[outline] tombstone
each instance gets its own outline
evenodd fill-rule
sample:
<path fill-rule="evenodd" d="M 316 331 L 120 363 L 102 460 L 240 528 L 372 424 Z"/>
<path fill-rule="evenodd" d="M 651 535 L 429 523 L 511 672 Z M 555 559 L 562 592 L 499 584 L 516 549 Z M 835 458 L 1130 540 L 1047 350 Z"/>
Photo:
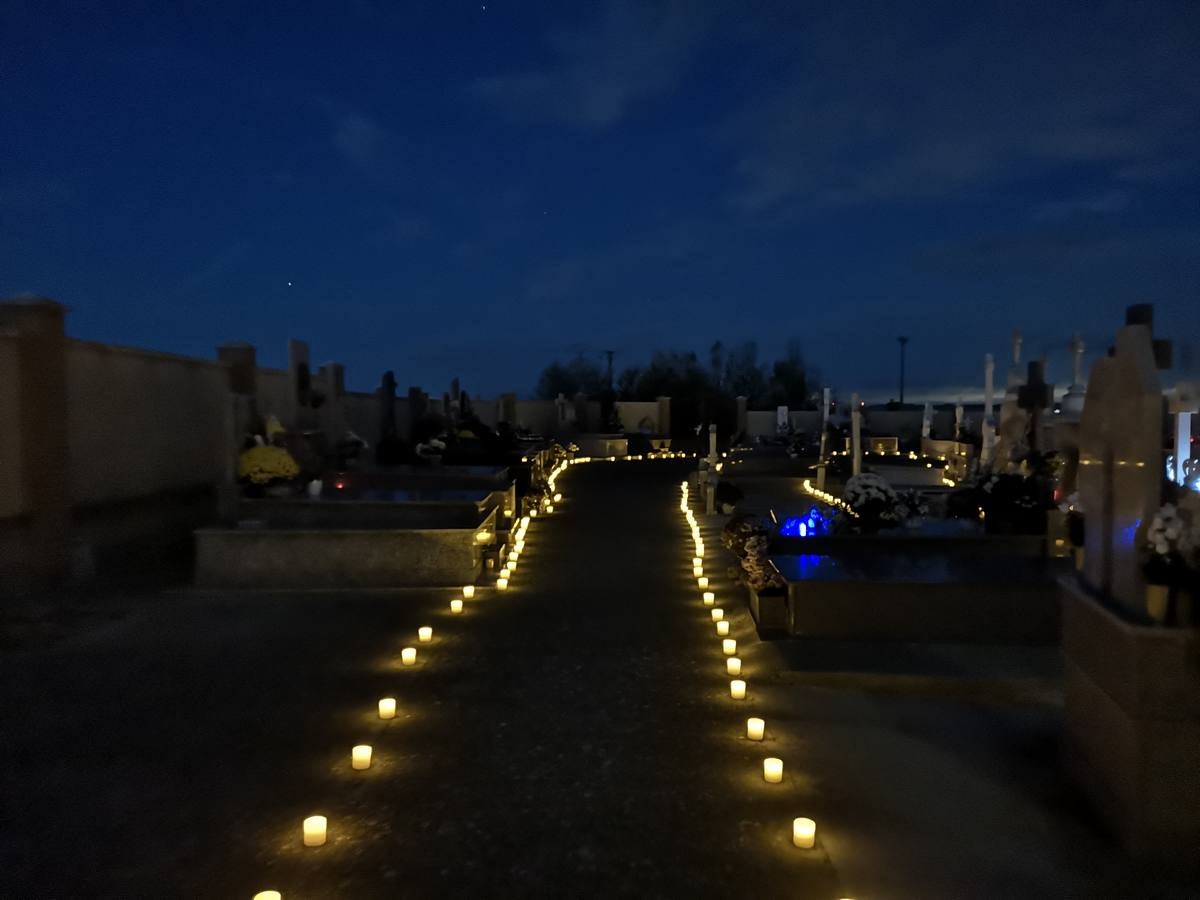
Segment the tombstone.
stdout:
<path fill-rule="evenodd" d="M 1194 628 L 1148 627 L 1140 545 L 1147 521 L 1161 505 L 1163 398 L 1157 369 L 1165 357 L 1163 344 L 1154 342 L 1149 308 L 1130 307 L 1112 354 L 1093 363 L 1080 425 L 1079 499 L 1085 515 L 1083 569 L 1078 583 L 1062 580 L 1062 640 L 1065 668 L 1063 759 L 1067 769 L 1129 851 L 1141 859 L 1187 868 L 1200 865 L 1200 780 L 1196 776 L 1196 760 L 1200 747 L 1200 642 Z"/>
<path fill-rule="evenodd" d="M 658 396 L 656 400 L 658 408 L 658 429 L 660 434 L 671 435 L 671 398 L 668 396 Z"/>
<path fill-rule="evenodd" d="M 785 405 L 777 406 L 776 413 L 776 434 L 783 435 L 787 434 L 790 429 L 790 413 L 789 408 Z"/>
<path fill-rule="evenodd" d="M 559 428 L 565 428 L 568 424 L 570 420 L 570 405 L 564 393 L 560 392 L 554 401 L 556 410 L 556 420 Z"/>
<path fill-rule="evenodd" d="M 981 442 L 980 465 L 981 470 L 989 470 L 994 460 L 996 433 L 993 405 L 994 401 L 994 358 L 989 352 L 985 357 L 985 381 L 983 418 L 981 426 Z"/>
<path fill-rule="evenodd" d="M 930 439 L 933 413 L 932 403 L 926 402 L 923 408 L 921 430 L 921 434 L 922 442 Z"/>
<path fill-rule="evenodd" d="M 379 405 L 378 416 L 379 430 L 377 446 L 387 441 L 394 440 L 397 436 L 395 410 L 395 397 L 397 384 L 393 371 L 387 370 L 382 377 L 380 386 L 377 391 L 377 396 Z"/>
<path fill-rule="evenodd" d="M 1072 381 L 1061 403 L 1061 415 L 1070 420 L 1077 420 L 1081 414 L 1084 404 L 1086 390 L 1082 382 L 1082 363 L 1085 346 L 1080 336 L 1076 333 L 1072 339 L 1071 345 L 1072 359 Z"/>
<path fill-rule="evenodd" d="M 1013 333 L 1013 362 L 1008 371 L 1005 396 L 1001 408 L 997 439 L 994 451 L 993 468 L 999 472 L 1015 472 L 1019 467 L 1019 461 L 1027 455 L 1026 439 L 1028 432 L 1028 416 L 1018 403 L 1018 392 L 1025 382 L 1025 374 L 1020 367 L 1022 338 L 1019 330 Z"/>
<path fill-rule="evenodd" d="M 1200 389 L 1196 384 L 1181 383 L 1176 386 L 1169 410 L 1175 417 L 1173 433 L 1173 447 L 1171 480 L 1182 486 L 1191 486 L 1196 479 L 1197 469 L 1197 460 L 1193 457 L 1192 438 L 1192 425 L 1194 413 L 1200 410 Z"/>
<path fill-rule="evenodd" d="M 315 427 L 315 416 L 311 410 L 312 390 L 308 343 L 295 339 L 288 339 L 288 362 L 290 385 L 290 408 L 279 411 L 280 415 L 286 419 L 283 423 L 286 428 L 293 430 L 308 430 Z"/>
<path fill-rule="evenodd" d="M 852 475 L 861 474 L 862 456 L 861 423 L 862 415 L 858 393 L 853 393 L 851 400 L 851 429 Z"/>

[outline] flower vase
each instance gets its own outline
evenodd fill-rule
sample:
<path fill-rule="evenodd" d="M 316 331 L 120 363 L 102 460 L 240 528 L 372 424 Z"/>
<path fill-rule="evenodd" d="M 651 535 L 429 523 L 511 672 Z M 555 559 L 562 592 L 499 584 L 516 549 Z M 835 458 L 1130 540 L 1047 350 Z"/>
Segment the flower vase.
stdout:
<path fill-rule="evenodd" d="M 1169 607 L 1170 588 L 1163 584 L 1146 584 L 1146 610 L 1150 618 L 1157 624 L 1165 624 Z"/>

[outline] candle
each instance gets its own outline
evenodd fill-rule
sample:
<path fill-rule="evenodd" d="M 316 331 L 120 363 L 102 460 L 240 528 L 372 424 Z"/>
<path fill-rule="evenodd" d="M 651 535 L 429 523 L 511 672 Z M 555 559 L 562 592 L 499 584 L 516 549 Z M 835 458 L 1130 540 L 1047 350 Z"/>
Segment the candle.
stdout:
<path fill-rule="evenodd" d="M 519 554 L 515 550 L 508 553 L 508 562 L 511 568 L 518 561 Z"/>
<path fill-rule="evenodd" d="M 716 607 L 711 610 L 711 617 L 714 622 L 722 620 L 724 617 L 723 608 Z"/>
<path fill-rule="evenodd" d="M 538 512 L 536 508 L 532 508 L 530 511 L 529 516 L 531 518 L 536 518 L 538 514 Z"/>
<path fill-rule="evenodd" d="M 514 550 L 518 555 L 523 552 L 525 546 L 525 542 L 522 538 L 516 541 L 514 546 Z"/>
<path fill-rule="evenodd" d="M 703 591 L 709 587 L 709 578 L 706 576 L 700 576 L 697 580 L 699 589 Z"/>
<path fill-rule="evenodd" d="M 765 781 L 769 783 L 781 783 L 783 776 L 783 764 L 781 759 L 770 757 L 763 760 L 763 776 Z"/>
<path fill-rule="evenodd" d="M 402 649 L 401 656 L 402 665 L 407 666 L 415 665 L 417 654 L 416 647 L 407 647 Z"/>
<path fill-rule="evenodd" d="M 430 626 L 423 626 L 418 629 L 418 641 L 421 643 L 428 643 L 432 642 L 433 630 Z"/>
<path fill-rule="evenodd" d="M 744 699 L 746 694 L 746 683 L 744 680 L 736 679 L 730 681 L 730 694 L 733 699 L 740 700 Z"/>
<path fill-rule="evenodd" d="M 755 717 L 747 718 L 746 727 L 746 735 L 748 739 L 755 741 L 763 741 L 765 732 L 765 720 Z"/>
<path fill-rule="evenodd" d="M 699 577 L 703 575 L 703 570 L 702 566 L 696 565 L 698 566 L 693 566 L 693 573 L 694 577 Z"/>
<path fill-rule="evenodd" d="M 379 718 L 385 720 L 394 718 L 396 714 L 396 702 L 395 698 L 383 698 L 378 701 L 378 712 Z"/>
<path fill-rule="evenodd" d="M 737 657 L 729 657 L 726 661 L 727 674 L 735 676 L 741 674 L 741 660 Z"/>
<path fill-rule="evenodd" d="M 457 598 L 450 601 L 450 610 L 452 614 L 461 614 L 463 610 L 463 601 Z"/>
<path fill-rule="evenodd" d="M 735 639 L 729 638 L 725 638 L 722 642 L 722 649 L 725 656 L 735 656 L 737 652 L 737 643 Z"/>
<path fill-rule="evenodd" d="M 469 599 L 473 598 L 475 593 L 475 585 L 467 585 L 462 588 L 462 593 L 464 598 Z"/>
<path fill-rule="evenodd" d="M 702 566 L 703 561 L 701 557 L 695 556 L 697 557 L 693 557 L 692 562 L 694 567 Z"/>
<path fill-rule="evenodd" d="M 511 569 L 506 566 L 499 570 L 498 577 L 503 578 L 509 578 L 511 575 Z"/>
<path fill-rule="evenodd" d="M 326 843 L 327 829 L 327 820 L 325 816 L 316 815 L 308 817 L 303 820 L 303 845 L 310 847 L 321 846 Z"/>
<path fill-rule="evenodd" d="M 352 748 L 352 768 L 355 770 L 365 770 L 370 768 L 372 757 L 372 747 L 369 745 L 357 745 Z"/>
<path fill-rule="evenodd" d="M 560 502 L 562 499 L 562 495 L 559 491 L 559 493 L 555 493 L 553 497 L 554 502 Z"/>
<path fill-rule="evenodd" d="M 509 582 L 507 577 L 502 577 L 497 579 L 496 584 L 496 588 L 502 591 L 507 590 Z"/>
<path fill-rule="evenodd" d="M 816 822 L 810 818 L 798 817 L 793 820 L 793 842 L 795 846 L 804 849 L 810 849 L 815 845 Z"/>
<path fill-rule="evenodd" d="M 282 895 L 279 891 L 271 890 L 259 891 L 253 896 L 252 900 L 282 900 Z"/>
<path fill-rule="evenodd" d="M 550 514 L 554 512 L 554 508 L 553 504 L 549 504 L 546 506 L 546 510 L 547 514 Z"/>
<path fill-rule="evenodd" d="M 476 534 L 476 541 L 481 544 L 485 544 L 489 542 L 491 538 L 490 532 L 485 531 L 481 531 Z"/>
<path fill-rule="evenodd" d="M 704 546 L 703 541 L 696 541 L 695 545 L 695 549 L 696 555 L 703 557 L 704 555 Z"/>
<path fill-rule="evenodd" d="M 715 603 L 715 592 L 707 591 L 702 594 L 703 605 L 712 607 Z"/>
<path fill-rule="evenodd" d="M 530 517 L 527 515 L 522 517 L 520 521 L 523 529 L 528 527 L 530 522 Z"/>
<path fill-rule="evenodd" d="M 728 620 L 721 620 L 715 623 L 717 635 L 723 637 L 729 634 L 730 624 Z"/>

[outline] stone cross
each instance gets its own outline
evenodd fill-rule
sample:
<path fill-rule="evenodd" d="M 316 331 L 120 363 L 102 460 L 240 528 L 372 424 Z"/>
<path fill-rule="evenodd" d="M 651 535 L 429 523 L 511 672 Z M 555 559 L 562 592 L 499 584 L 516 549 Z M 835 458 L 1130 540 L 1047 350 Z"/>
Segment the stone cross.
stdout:
<path fill-rule="evenodd" d="M 1083 580 L 1135 620 L 1144 618 L 1146 609 L 1140 550 L 1145 524 L 1161 504 L 1161 447 L 1163 403 L 1152 332 L 1152 314 L 1145 305 L 1128 308 L 1125 326 L 1118 332 L 1113 353 L 1093 363 L 1080 425 L 1079 497 L 1086 518 Z"/>

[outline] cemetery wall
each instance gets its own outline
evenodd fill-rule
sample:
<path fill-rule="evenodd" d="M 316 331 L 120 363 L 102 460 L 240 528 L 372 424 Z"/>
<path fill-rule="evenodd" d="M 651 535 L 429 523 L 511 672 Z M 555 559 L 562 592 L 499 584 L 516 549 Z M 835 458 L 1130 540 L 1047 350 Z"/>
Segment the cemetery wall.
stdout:
<path fill-rule="evenodd" d="M 67 421 L 70 495 L 74 504 L 96 503 L 218 483 L 224 474 L 226 446 L 227 375 L 224 367 L 218 362 L 68 339 L 66 347 Z"/>
<path fill-rule="evenodd" d="M 0 520 L 26 513 L 26 503 L 21 454 L 21 437 L 19 429 L 9 425 L 20 421 L 20 388 L 19 343 L 15 337 L 0 334 L 0 426 L 0 474 Z"/>
<path fill-rule="evenodd" d="M 292 408 L 295 404 L 292 396 L 291 379 L 288 371 L 276 369 L 258 368 L 256 374 L 257 410 L 265 417 L 273 414 L 283 423 L 290 421 Z"/>
<path fill-rule="evenodd" d="M 616 406 L 619 415 L 625 432 L 632 433 L 643 431 L 639 424 L 648 419 L 648 433 L 657 433 L 661 432 L 659 420 L 659 407 L 657 401 L 617 401 Z"/>
<path fill-rule="evenodd" d="M 516 405 L 517 426 L 545 435 L 552 435 L 557 429 L 557 410 L 554 401 L 527 401 L 517 400 Z"/>

